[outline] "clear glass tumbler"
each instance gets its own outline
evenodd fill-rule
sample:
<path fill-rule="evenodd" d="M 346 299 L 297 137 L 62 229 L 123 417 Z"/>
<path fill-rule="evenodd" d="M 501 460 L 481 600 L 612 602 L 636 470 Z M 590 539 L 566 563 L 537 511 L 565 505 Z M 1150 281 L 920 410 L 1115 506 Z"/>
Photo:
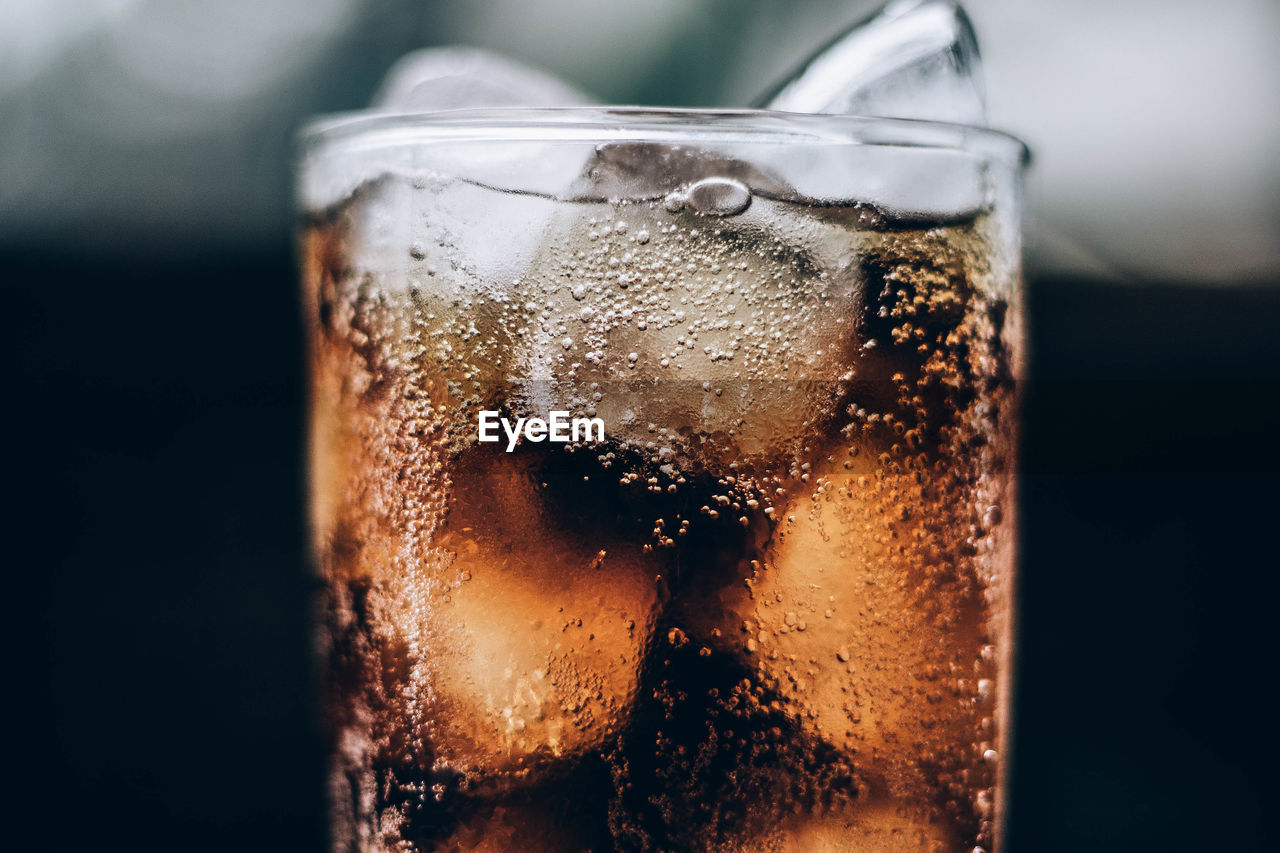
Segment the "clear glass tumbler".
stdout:
<path fill-rule="evenodd" d="M 337 116 L 307 129 L 301 157 L 302 258 L 312 382 L 311 474 L 314 557 L 325 588 L 319 620 L 331 748 L 333 850 L 995 850 L 999 845 L 1009 725 L 1015 555 L 1014 461 L 1023 348 L 1019 220 L 1023 145 L 994 131 L 926 122 L 774 113 L 590 108 Z"/>

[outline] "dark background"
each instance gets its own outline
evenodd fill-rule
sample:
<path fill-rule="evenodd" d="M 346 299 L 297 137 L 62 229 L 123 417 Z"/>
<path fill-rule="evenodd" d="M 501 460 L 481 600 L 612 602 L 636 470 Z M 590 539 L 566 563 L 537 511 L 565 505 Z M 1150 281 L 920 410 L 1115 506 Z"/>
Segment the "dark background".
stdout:
<path fill-rule="evenodd" d="M 269 93 L 181 107 L 218 120 L 138 141 L 69 121 L 54 99 L 89 74 L 107 36 L 91 34 L 0 95 L 0 126 L 7 128 L 0 220 L 0 274 L 7 311 L 9 494 L 9 701 L 21 719 L 9 728 L 9 776 L 22 794 L 8 821 L 18 850 L 319 850 L 322 843 L 322 764 L 313 709 L 307 605 L 313 586 L 303 556 L 302 350 L 289 217 L 288 132 L 302 114 L 361 105 L 393 57 L 412 47 L 484 33 L 444 14 L 459 4 L 352 3 L 315 60 Z M 1011 851 L 1272 850 L 1276 740 L 1272 723 L 1277 581 L 1280 269 L 1267 262 L 1276 220 L 1261 221 L 1262 240 L 1206 238 L 1192 210 L 1186 237 L 1207 262 L 1175 271 L 1148 250 L 1096 262 L 1033 245 L 1029 289 L 1033 363 L 1027 394 L 1022 490 L 1024 543 Z M 677 20 L 658 42 L 687 61 L 673 78 L 668 55 L 621 69 L 637 82 L 576 78 L 612 99 L 698 104 L 724 95 L 689 80 L 724 57 L 726 32 L 707 28 L 728 7 L 703 2 L 699 18 Z M 1033 192 L 1032 234 L 1072 221 L 1069 202 Z M 759 2 L 732 13 L 741 33 L 774 12 Z M 1266 187 L 1275 185 L 1273 163 L 1237 164 Z M 1042 138 L 1040 169 L 1071 160 Z M 34 165 L 26 149 L 52 151 L 54 167 Z M 495 20 L 493 46 L 519 23 Z M 37 168 L 53 168 L 43 194 Z"/>

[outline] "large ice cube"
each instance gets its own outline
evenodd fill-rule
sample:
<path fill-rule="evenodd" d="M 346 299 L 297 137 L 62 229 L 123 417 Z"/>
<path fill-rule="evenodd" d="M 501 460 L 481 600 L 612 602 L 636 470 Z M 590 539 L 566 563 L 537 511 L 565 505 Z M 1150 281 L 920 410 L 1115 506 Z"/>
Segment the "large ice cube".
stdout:
<path fill-rule="evenodd" d="M 972 742 L 980 717 L 992 711 L 981 691 L 979 670 L 985 639 L 973 590 L 924 575 L 917 563 L 938 550 L 928 531 L 941 527 L 949 506 L 911 485 L 910 475 L 889 476 L 877 471 L 877 448 L 871 445 L 851 457 L 837 443 L 812 469 L 813 494 L 799 490 L 789 504 L 778 502 L 775 517 L 782 522 L 757 562 L 741 567 L 741 582 L 690 589 L 679 610 L 692 635 L 721 651 L 737 652 L 781 698 L 802 730 L 855 756 L 854 763 L 874 788 L 905 798 L 930 789 L 929 773 L 970 767 L 975 759 L 970 753 L 955 754 L 955 745 Z"/>
<path fill-rule="evenodd" d="M 477 297 L 501 299 L 511 281 L 523 275 L 554 212 L 554 199 L 564 197 L 592 154 L 591 145 L 506 139 L 499 132 L 458 141 L 449 136 L 450 128 L 476 119 L 434 114 L 422 128 L 424 145 L 367 155 L 356 170 L 362 194 L 371 195 L 371 215 L 358 220 L 372 249 L 370 266 L 396 274 L 455 308 Z M 588 96 L 548 73 L 480 49 L 452 46 L 415 51 L 401 58 L 387 74 L 372 107 L 376 113 L 438 113 L 462 109 L 575 106 L 592 102 Z"/>
<path fill-rule="evenodd" d="M 373 104 L 375 109 L 418 112 L 491 107 L 558 107 L 590 104 L 592 98 L 550 74 L 484 50 L 459 45 L 415 51 L 399 59 L 388 73 Z"/>
<path fill-rule="evenodd" d="M 599 144 L 580 178 L 572 186 L 569 197 L 581 201 L 641 201 L 665 198 L 668 208 L 683 208 L 708 216 L 733 216 L 745 211 L 753 198 L 766 198 L 808 206 L 847 205 L 873 209 L 893 219 L 948 221 L 971 217 L 984 205 L 987 191 L 981 159 L 957 147 L 961 137 L 942 128 L 931 134 L 918 129 L 914 145 L 851 144 L 798 137 L 790 145 L 760 144 L 749 141 L 716 143 L 716 147 L 645 142 Z"/>
<path fill-rule="evenodd" d="M 728 167 L 721 177 L 699 175 L 689 191 L 669 200 L 568 205 L 544 233 L 543 247 L 510 304 L 522 341 L 511 380 L 521 392 L 521 415 L 534 415 L 560 407 L 603 418 L 608 436 L 654 458 L 660 464 L 721 469 L 734 459 L 778 458 L 813 433 L 829 414 L 857 344 L 858 283 L 849 229 L 810 209 L 752 195 L 732 174 L 749 179 L 748 170 Z M 726 191 L 697 203 L 736 206 L 733 191 L 746 196 L 746 208 L 735 214 L 706 215 L 688 199 L 700 187 L 719 182 Z"/>
<path fill-rule="evenodd" d="M 791 112 L 849 114 L 932 120 L 984 126 L 987 120 L 984 85 L 976 39 L 966 14 L 954 0 L 900 0 L 890 3 L 876 16 L 846 31 L 810 59 L 796 73 L 760 102 L 766 108 Z"/>
<path fill-rule="evenodd" d="M 448 595 L 437 596 L 425 611 L 435 640 L 427 650 L 439 712 L 425 734 L 441 766 L 474 775 L 479 782 L 497 776 L 518 780 L 545 765 L 599 746 L 625 723 L 638 685 L 642 657 L 656 618 L 655 556 L 644 552 L 641 543 L 575 522 L 579 513 L 592 509 L 555 503 L 555 478 L 539 468 L 539 455 L 497 453 L 484 448 L 466 454 L 455 464 L 448 517 L 436 544 L 448 557 Z"/>
<path fill-rule="evenodd" d="M 599 145 L 583 173 L 542 231 L 538 252 L 508 302 L 507 324 L 521 336 L 511 380 L 523 390 L 521 415 L 532 416 L 562 407 L 604 419 L 608 436 L 678 465 L 721 467 L 733 459 L 782 461 L 828 421 L 861 357 L 862 253 L 880 228 L 897 228 L 906 220 L 938 224 L 974 216 L 985 194 L 979 159 L 946 147 L 858 145 L 817 139 L 784 145 L 731 141 L 704 143 L 619 142 Z"/>

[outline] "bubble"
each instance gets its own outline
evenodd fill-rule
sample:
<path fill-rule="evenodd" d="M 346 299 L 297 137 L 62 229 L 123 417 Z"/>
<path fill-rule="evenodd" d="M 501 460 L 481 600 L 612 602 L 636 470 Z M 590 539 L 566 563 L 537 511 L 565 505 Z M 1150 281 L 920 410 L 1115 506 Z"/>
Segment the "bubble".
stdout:
<path fill-rule="evenodd" d="M 687 201 L 696 210 L 704 215 L 719 216 L 732 216 L 743 212 L 751 204 L 751 192 L 742 182 L 729 178 L 712 177 L 701 180 L 692 185 L 687 192 Z"/>

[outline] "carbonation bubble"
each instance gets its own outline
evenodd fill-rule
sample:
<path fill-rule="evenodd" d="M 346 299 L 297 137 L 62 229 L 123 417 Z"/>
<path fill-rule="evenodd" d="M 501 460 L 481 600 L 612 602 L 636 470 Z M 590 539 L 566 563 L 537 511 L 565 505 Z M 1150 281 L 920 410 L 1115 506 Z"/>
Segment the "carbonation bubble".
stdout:
<path fill-rule="evenodd" d="M 691 186 L 687 193 L 687 201 L 695 210 L 706 215 L 721 216 L 729 216 L 741 213 L 748 207 L 751 201 L 751 193 L 747 186 L 739 181 L 729 178 L 713 177 L 701 180 Z"/>

